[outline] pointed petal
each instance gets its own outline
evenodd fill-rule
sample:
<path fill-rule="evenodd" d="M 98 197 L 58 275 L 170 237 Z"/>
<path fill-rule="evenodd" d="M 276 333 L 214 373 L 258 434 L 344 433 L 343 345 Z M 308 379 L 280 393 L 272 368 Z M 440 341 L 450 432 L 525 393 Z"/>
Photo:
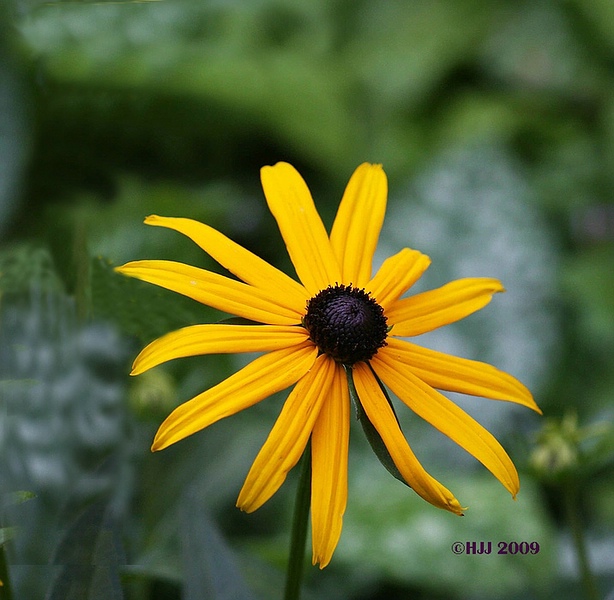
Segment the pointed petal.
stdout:
<path fill-rule="evenodd" d="M 159 260 L 144 260 L 131 262 L 116 268 L 118 272 L 162 287 L 184 295 L 211 307 L 258 322 L 279 325 L 290 325 L 300 323 L 302 315 L 299 311 L 280 305 L 279 300 L 273 292 L 268 292 L 218 274 L 178 262 Z"/>
<path fill-rule="evenodd" d="M 406 367 L 427 384 L 437 389 L 474 395 L 499 400 L 511 401 L 526 406 L 542 414 L 530 392 L 520 381 L 508 374 L 486 363 L 461 358 L 421 347 L 406 341 L 398 340 L 392 337 L 388 337 L 386 350 L 387 354 Z"/>
<path fill-rule="evenodd" d="M 300 175 L 291 165 L 281 162 L 274 165 L 261 168 L 261 181 L 269 208 L 276 220 L 294 266 L 301 281 L 312 296 L 329 285 L 341 281 L 341 272 L 323 224 L 313 202 L 309 189 Z"/>
<path fill-rule="evenodd" d="M 350 413 L 350 402 L 345 373 L 340 365 L 335 365 L 332 384 L 326 401 L 321 410 L 312 433 L 312 503 L 311 507 L 312 527 L 313 564 L 319 563 L 321 570 L 329 563 L 341 535 L 343 515 L 347 504 L 348 451 L 349 447 Z"/>
<path fill-rule="evenodd" d="M 292 469 L 301 457 L 322 406 L 328 398 L 328 394 L 336 364 L 324 354 L 317 358 L 310 371 L 302 377 L 288 397 L 277 420 L 266 441 L 251 467 L 237 501 L 237 506 L 247 512 L 252 512 L 264 504 L 279 488 L 285 480 L 288 472 Z"/>
<path fill-rule="evenodd" d="M 186 327 L 167 334 L 155 340 L 145 347 L 135 359 L 131 375 L 138 375 L 162 363 L 178 358 L 208 354 L 247 352 L 266 352 L 298 345 L 306 341 L 310 335 L 305 329 L 297 326 L 251 325 L 202 324 Z"/>
<path fill-rule="evenodd" d="M 186 235 L 198 245 L 216 261 L 246 283 L 264 290 L 276 290 L 278 301 L 289 308 L 299 311 L 303 310 L 309 295 L 303 286 L 259 257 L 228 238 L 218 231 L 207 225 L 191 219 L 162 217 L 155 215 L 151 215 L 145 219 L 145 224 L 169 228 Z"/>
<path fill-rule="evenodd" d="M 422 275 L 430 264 L 430 258 L 416 250 L 405 248 L 398 253 L 386 259 L 372 280 L 368 283 L 366 288 L 382 307 L 386 310 L 397 301 L 399 297 L 413 285 Z"/>
<path fill-rule="evenodd" d="M 394 325 L 393 334 L 397 336 L 416 336 L 457 321 L 473 313 L 487 305 L 490 301 L 494 293 L 505 291 L 501 283 L 497 279 L 485 278 L 466 278 L 450 282 L 442 287 L 399 300 L 391 306 L 387 313 L 389 325 Z"/>
<path fill-rule="evenodd" d="M 409 408 L 463 448 L 483 464 L 504 486 L 515 497 L 519 489 L 519 481 L 517 472 L 511 460 L 494 436 L 450 400 L 426 384 L 386 352 L 384 347 L 372 360 L 372 366 L 382 380 Z"/>
<path fill-rule="evenodd" d="M 382 393 L 368 366 L 364 363 L 359 363 L 354 366 L 354 381 L 362 405 L 369 419 L 377 429 L 386 445 L 395 464 L 409 486 L 424 499 L 435 506 L 460 515 L 464 510 L 451 492 L 426 472 L 413 453 L 400 429 L 392 410 Z"/>
<path fill-rule="evenodd" d="M 181 440 L 223 418 L 230 416 L 295 383 L 312 367 L 318 351 L 309 341 L 302 345 L 270 352 L 254 360 L 245 367 L 223 381 L 176 408 L 161 425 L 155 437 L 152 447 L 153 451 L 161 450 Z"/>
<path fill-rule="evenodd" d="M 377 244 L 385 213 L 387 198 L 387 179 L 381 165 L 364 163 L 357 168 L 348 183 L 341 202 L 331 231 L 330 240 L 335 254 L 341 267 L 343 283 L 351 284 L 356 287 L 364 288 L 371 278 L 372 260 Z"/>

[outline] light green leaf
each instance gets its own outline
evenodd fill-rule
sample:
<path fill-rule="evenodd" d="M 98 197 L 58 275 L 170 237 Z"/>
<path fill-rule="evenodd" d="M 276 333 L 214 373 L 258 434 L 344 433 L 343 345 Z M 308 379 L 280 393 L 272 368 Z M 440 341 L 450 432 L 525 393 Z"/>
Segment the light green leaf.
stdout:
<path fill-rule="evenodd" d="M 21 490 L 8 493 L 3 496 L 3 506 L 18 505 L 37 497 L 35 493 L 28 491 Z"/>

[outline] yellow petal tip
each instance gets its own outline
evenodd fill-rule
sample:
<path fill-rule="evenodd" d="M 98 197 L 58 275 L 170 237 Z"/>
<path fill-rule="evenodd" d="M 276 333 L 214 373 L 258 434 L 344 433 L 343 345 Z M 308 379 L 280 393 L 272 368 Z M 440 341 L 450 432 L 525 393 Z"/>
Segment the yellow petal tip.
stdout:
<path fill-rule="evenodd" d="M 139 375 L 146 371 L 148 369 L 143 369 L 140 365 L 141 361 L 139 360 L 139 356 L 137 356 L 135 360 L 133 362 L 130 373 L 130 376 L 134 376 Z"/>
<path fill-rule="evenodd" d="M 507 291 L 501 281 L 495 278 L 485 278 L 485 281 L 489 281 L 491 283 L 490 290 L 491 294 L 502 293 L 506 292 Z"/>
<path fill-rule="evenodd" d="M 237 501 L 236 506 L 239 510 L 248 514 L 249 514 L 257 510 L 258 506 L 253 507 L 253 503 L 246 502 L 241 500 L 240 496 Z"/>
<path fill-rule="evenodd" d="M 376 163 L 364 162 L 356 168 L 356 171 L 363 170 L 368 170 L 379 171 L 383 170 L 383 165 L 380 163 Z"/>
<path fill-rule="evenodd" d="M 312 564 L 313 566 L 318 565 L 319 569 L 322 570 L 329 564 L 332 557 L 332 556 L 327 558 L 327 559 L 321 556 L 317 555 L 314 554 L 312 558 Z"/>
<path fill-rule="evenodd" d="M 161 438 L 159 429 L 155 436 L 151 446 L 151 451 L 156 452 L 164 449 L 174 442 L 163 441 Z"/>

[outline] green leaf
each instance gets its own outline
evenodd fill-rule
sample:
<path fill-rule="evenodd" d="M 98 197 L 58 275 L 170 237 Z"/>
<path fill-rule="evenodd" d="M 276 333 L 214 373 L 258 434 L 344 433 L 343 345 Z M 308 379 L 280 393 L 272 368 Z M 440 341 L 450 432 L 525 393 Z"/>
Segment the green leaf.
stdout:
<path fill-rule="evenodd" d="M 36 498 L 36 494 L 32 492 L 28 491 L 21 490 L 8 493 L 3 495 L 3 506 L 18 505 L 23 503 L 31 499 Z"/>
<path fill-rule="evenodd" d="M 136 336 L 144 342 L 148 342 L 172 330 L 194 323 L 212 321 L 209 317 L 213 311 L 191 299 L 147 283 L 126 277 L 114 271 L 112 263 L 102 258 L 97 258 L 92 261 L 91 271 L 92 275 L 91 283 L 92 317 L 110 320 L 117 324 L 123 332 Z"/>
<path fill-rule="evenodd" d="M 36 497 L 35 493 L 27 491 L 16 491 L 8 493 L 2 495 L 2 507 L 5 508 L 9 506 L 18 505 Z M 2 546 L 8 541 L 14 538 L 18 531 L 19 527 L 0 527 L 0 546 Z"/>
<path fill-rule="evenodd" d="M 181 508 L 180 521 L 185 573 L 183 598 L 187 600 L 198 600 L 202 598 L 213 600 L 251 600 L 255 598 L 245 582 L 236 554 L 214 522 L 202 501 L 195 494 L 187 493 Z"/>
<path fill-rule="evenodd" d="M 53 563 L 61 567 L 46 597 L 50 600 L 123 600 L 123 595 L 120 584 L 118 570 L 120 562 L 120 550 L 113 524 L 110 517 L 110 510 L 104 502 L 97 502 L 90 506 L 76 518 L 71 527 L 67 530 L 56 551 Z"/>
<path fill-rule="evenodd" d="M 18 527 L 4 527 L 0 529 L 0 546 L 2 546 L 8 541 L 14 538 L 17 532 Z"/>
<path fill-rule="evenodd" d="M 362 405 L 354 384 L 352 370 L 352 366 L 343 365 L 347 378 L 350 396 L 355 406 L 357 417 L 363 429 L 367 440 L 376 456 L 381 463 L 388 471 L 394 477 L 406 485 L 408 485 L 394 463 L 392 458 L 389 453 L 387 448 L 375 426 L 370 421 Z M 391 401 L 382 383 L 372 370 L 373 375 L 377 381 L 385 397 L 389 404 L 398 423 L 398 419 Z"/>
<path fill-rule="evenodd" d="M 60 292 L 64 289 L 52 257 L 47 248 L 27 242 L 21 242 L 0 251 L 0 292 L 17 294 L 28 293 L 34 286 L 38 289 Z"/>

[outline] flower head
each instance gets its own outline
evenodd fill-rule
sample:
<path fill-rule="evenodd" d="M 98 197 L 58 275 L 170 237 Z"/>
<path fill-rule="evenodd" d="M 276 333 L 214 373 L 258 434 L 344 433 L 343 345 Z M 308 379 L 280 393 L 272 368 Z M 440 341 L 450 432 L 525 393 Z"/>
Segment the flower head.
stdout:
<path fill-rule="evenodd" d="M 437 390 L 458 392 L 519 403 L 540 412 L 527 388 L 513 377 L 489 365 L 422 348 L 406 339 L 455 322 L 484 307 L 503 286 L 494 278 L 460 279 L 433 290 L 402 298 L 428 267 L 431 260 L 420 252 L 406 248 L 386 260 L 376 274 L 372 276 L 372 260 L 383 221 L 387 198 L 387 180 L 381 165 L 361 164 L 349 180 L 330 233 L 326 232 L 304 180 L 290 164 L 280 163 L 260 170 L 266 201 L 279 227 L 300 283 L 205 224 L 183 218 L 147 217 L 146 224 L 170 228 L 187 236 L 241 281 L 181 263 L 157 260 L 134 261 L 117 268 L 119 272 L 166 288 L 223 311 L 253 321 L 254 325 L 208 324 L 190 326 L 168 334 L 148 345 L 136 358 L 132 373 L 136 375 L 173 358 L 215 353 L 258 352 L 264 353 L 233 375 L 176 408 L 160 426 L 151 449 L 160 450 L 283 389 L 294 385 L 267 439 L 251 467 L 236 504 L 248 513 L 260 507 L 277 491 L 311 439 L 312 467 L 312 528 L 313 562 L 322 568 L 329 563 L 340 536 L 347 497 L 347 471 L 350 419 L 350 396 L 359 401 L 359 412 L 381 443 L 397 476 L 429 503 L 460 515 L 464 509 L 451 492 L 425 471 L 406 441 L 381 382 L 405 404 L 475 457 L 515 496 L 519 489 L 518 475 L 511 459 L 493 436 Z"/>

